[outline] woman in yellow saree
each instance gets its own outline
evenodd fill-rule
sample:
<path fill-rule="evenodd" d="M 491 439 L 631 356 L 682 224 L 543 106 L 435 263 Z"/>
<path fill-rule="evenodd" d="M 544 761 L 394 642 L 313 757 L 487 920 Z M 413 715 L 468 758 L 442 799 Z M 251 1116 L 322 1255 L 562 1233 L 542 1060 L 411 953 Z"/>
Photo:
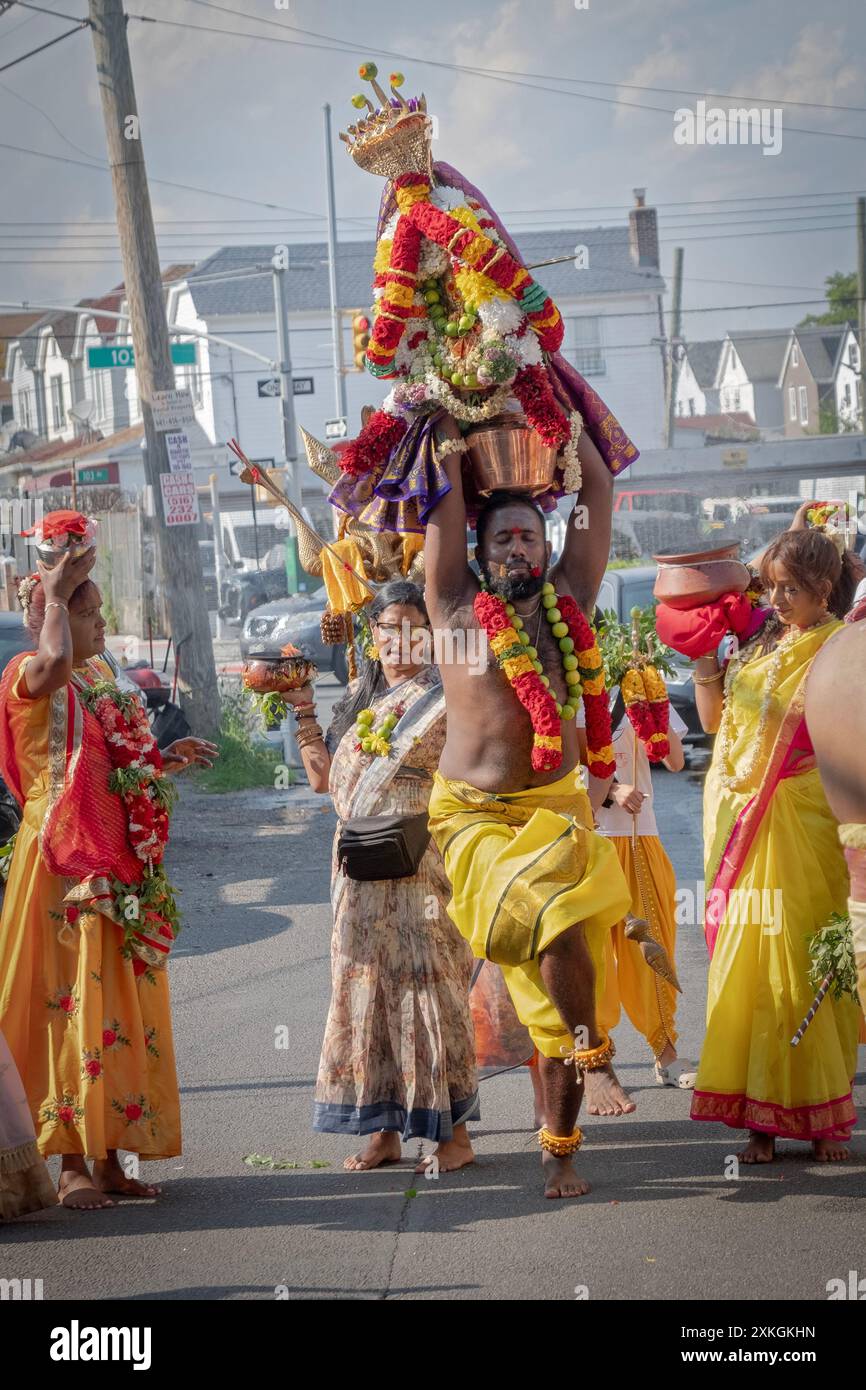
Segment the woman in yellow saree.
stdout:
<path fill-rule="evenodd" d="M 777 1137 L 811 1142 L 818 1160 L 844 1159 L 856 1115 L 850 1090 L 856 1062 L 858 1011 L 853 1001 L 826 999 L 798 1047 L 790 1043 L 815 994 L 809 980 L 808 938 L 835 912 L 845 913 L 849 879 L 835 821 L 825 798 L 803 716 L 805 681 L 814 657 L 839 628 L 853 588 L 850 563 L 824 534 L 806 530 L 787 532 L 769 546 L 762 559 L 761 574 L 774 608 L 760 630 L 721 671 L 714 655 L 699 659 L 695 680 L 703 726 L 718 735 L 705 789 L 704 820 L 707 899 L 706 933 L 711 959 L 708 985 L 707 1030 L 694 1092 L 692 1118 L 749 1130 L 749 1141 L 739 1158 L 748 1163 L 771 1161 Z"/>

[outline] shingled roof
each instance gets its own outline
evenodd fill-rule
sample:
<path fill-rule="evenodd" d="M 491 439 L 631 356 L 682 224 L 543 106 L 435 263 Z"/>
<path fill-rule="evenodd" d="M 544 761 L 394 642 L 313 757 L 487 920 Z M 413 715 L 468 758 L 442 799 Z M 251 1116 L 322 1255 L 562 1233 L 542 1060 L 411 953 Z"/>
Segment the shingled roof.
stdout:
<path fill-rule="evenodd" d="M 712 388 L 715 382 L 720 356 L 724 340 L 713 340 L 701 342 L 690 343 L 686 344 L 686 356 L 690 367 L 700 387 L 705 388 Z"/>
<path fill-rule="evenodd" d="M 572 258 L 577 244 L 588 248 L 588 268 L 577 272 L 570 258 L 566 263 L 538 268 L 537 278 L 554 300 L 613 293 L 643 292 L 662 293 L 666 285 L 658 269 L 636 267 L 630 255 L 628 226 L 570 229 L 525 233 L 514 238 L 527 265 L 564 256 Z M 224 247 L 200 263 L 187 279 L 197 313 L 203 318 L 249 314 L 273 315 L 273 290 L 270 273 L 273 244 Z M 288 264 L 296 270 L 288 276 L 289 308 L 295 312 L 327 310 L 330 306 L 326 242 L 291 244 Z M 340 309 L 364 308 L 370 303 L 374 242 L 356 241 L 337 244 L 337 286 Z M 206 283 L 209 277 L 261 266 L 268 272 L 256 277 Z"/>
<path fill-rule="evenodd" d="M 789 336 L 789 330 L 754 329 L 730 332 L 727 338 L 732 342 L 750 382 L 768 381 L 777 385 L 787 351 Z"/>
<path fill-rule="evenodd" d="M 821 326 L 801 328 L 796 330 L 796 340 L 799 345 L 816 383 L 825 384 L 831 383 L 834 377 L 840 351 L 849 331 L 849 325 L 835 327 Z"/>

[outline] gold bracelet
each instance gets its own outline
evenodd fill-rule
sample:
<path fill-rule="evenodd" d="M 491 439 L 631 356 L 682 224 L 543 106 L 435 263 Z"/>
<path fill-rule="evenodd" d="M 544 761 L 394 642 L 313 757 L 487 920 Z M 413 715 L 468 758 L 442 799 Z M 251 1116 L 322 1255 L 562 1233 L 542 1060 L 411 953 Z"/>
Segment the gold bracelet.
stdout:
<path fill-rule="evenodd" d="M 713 683 L 718 680 L 723 678 L 725 673 L 722 669 L 709 676 L 703 677 L 695 675 L 692 677 L 695 684 L 707 685 Z"/>
<path fill-rule="evenodd" d="M 59 601 L 51 601 L 45 604 L 45 613 L 51 607 L 61 608 L 68 616 L 69 610 L 67 604 Z"/>
<path fill-rule="evenodd" d="M 569 1051 L 565 1048 L 564 1062 L 566 1066 L 573 1064 L 577 1071 L 582 1072 L 600 1070 L 607 1066 L 615 1054 L 615 1045 L 611 1038 L 606 1038 L 593 1049 L 581 1049 L 575 1048 Z"/>
<path fill-rule="evenodd" d="M 565 1157 L 570 1156 L 577 1152 L 581 1146 L 584 1136 L 580 1128 L 575 1128 L 571 1136 L 556 1136 L 544 1125 L 537 1133 L 538 1142 L 542 1149 L 556 1157 Z"/>
<path fill-rule="evenodd" d="M 322 740 L 323 734 L 321 728 L 317 723 L 307 728 L 298 731 L 295 736 L 299 749 L 302 749 L 308 745 Z"/>

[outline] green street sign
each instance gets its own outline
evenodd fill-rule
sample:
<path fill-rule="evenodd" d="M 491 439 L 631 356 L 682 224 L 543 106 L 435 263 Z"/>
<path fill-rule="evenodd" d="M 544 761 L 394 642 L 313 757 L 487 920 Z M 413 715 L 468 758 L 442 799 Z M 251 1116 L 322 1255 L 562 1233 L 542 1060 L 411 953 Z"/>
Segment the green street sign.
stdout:
<path fill-rule="evenodd" d="M 134 348 L 130 345 L 104 347 L 92 347 L 87 350 L 88 368 L 95 369 L 131 368 L 135 366 Z M 197 362 L 196 342 L 191 342 L 171 343 L 171 360 L 174 365 L 193 365 Z"/>
<path fill-rule="evenodd" d="M 110 473 L 110 465 L 100 466 L 102 467 L 79 468 L 76 473 L 78 484 L 89 485 L 109 484 L 112 480 Z"/>

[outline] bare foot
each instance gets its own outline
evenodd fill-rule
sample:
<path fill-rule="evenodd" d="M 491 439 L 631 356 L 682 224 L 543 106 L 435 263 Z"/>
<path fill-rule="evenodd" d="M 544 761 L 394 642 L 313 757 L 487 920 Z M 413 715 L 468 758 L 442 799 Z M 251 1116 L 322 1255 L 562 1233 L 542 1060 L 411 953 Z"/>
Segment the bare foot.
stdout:
<path fill-rule="evenodd" d="M 161 1187 L 148 1184 L 127 1176 L 118 1162 L 109 1158 L 108 1160 L 98 1160 L 94 1161 L 93 1184 L 100 1192 L 117 1194 L 129 1198 L 152 1198 L 161 1195 Z"/>
<path fill-rule="evenodd" d="M 745 1149 L 738 1154 L 739 1160 L 747 1164 L 769 1163 L 775 1159 L 775 1140 L 773 1135 L 763 1133 L 755 1131 L 749 1131 L 750 1137 Z"/>
<path fill-rule="evenodd" d="M 667 1067 L 677 1060 L 677 1054 L 676 1049 L 669 1041 L 665 1046 L 662 1052 L 656 1059 L 661 1067 Z"/>
<path fill-rule="evenodd" d="M 572 1198 L 587 1194 L 591 1189 L 589 1183 L 575 1173 L 570 1157 L 558 1158 L 546 1151 L 542 1156 L 542 1163 L 546 1178 L 544 1194 L 546 1198 Z"/>
<path fill-rule="evenodd" d="M 401 1144 L 400 1137 L 396 1132 L 384 1131 L 372 1135 L 365 1149 L 361 1152 L 347 1157 L 342 1167 L 348 1171 L 368 1171 L 384 1165 L 398 1163 L 401 1158 Z"/>
<path fill-rule="evenodd" d="M 831 1162 L 844 1161 L 850 1157 L 850 1150 L 844 1142 L 827 1138 L 815 1139 L 812 1144 L 814 1156 L 818 1162 Z"/>
<path fill-rule="evenodd" d="M 633 1113 L 636 1109 L 636 1105 L 620 1085 L 612 1065 L 608 1064 L 603 1068 L 592 1071 L 588 1071 L 584 1074 L 585 1090 L 589 1113 L 595 1115 L 616 1115 Z"/>
<path fill-rule="evenodd" d="M 427 1154 L 415 1168 L 415 1173 L 425 1173 L 435 1161 L 434 1170 L 441 1173 L 455 1171 L 474 1162 L 476 1157 L 469 1141 L 462 1143 L 455 1140 L 450 1140 L 439 1144 L 433 1154 Z"/>
<path fill-rule="evenodd" d="M 114 1203 L 95 1187 L 87 1169 L 83 1171 L 75 1170 L 65 1170 L 61 1172 L 58 1187 L 58 1195 L 63 1206 L 71 1209 L 90 1210 L 113 1207 Z"/>

